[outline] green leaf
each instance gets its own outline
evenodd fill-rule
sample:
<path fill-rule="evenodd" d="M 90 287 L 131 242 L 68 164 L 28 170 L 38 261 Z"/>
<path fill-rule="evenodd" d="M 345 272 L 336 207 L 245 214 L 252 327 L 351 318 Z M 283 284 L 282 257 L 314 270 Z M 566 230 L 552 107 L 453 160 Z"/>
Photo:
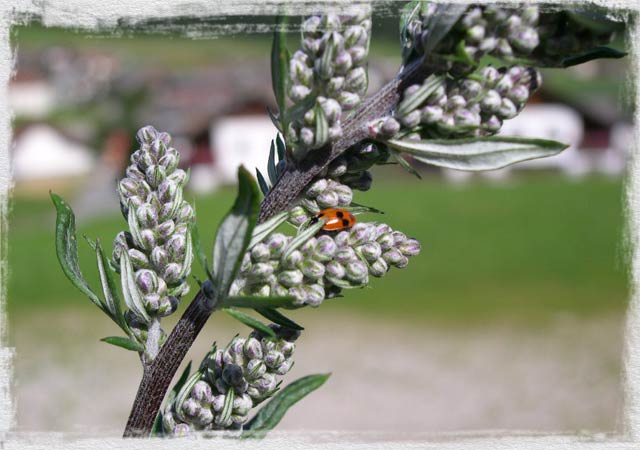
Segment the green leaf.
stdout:
<path fill-rule="evenodd" d="M 126 333 L 130 334 L 129 328 L 124 317 L 121 300 L 118 294 L 112 271 L 102 249 L 100 240 L 98 239 L 95 244 L 95 248 L 98 268 L 107 310 L 110 312 L 112 317 L 115 321 Z"/>
<path fill-rule="evenodd" d="M 589 50 L 581 54 L 567 57 L 562 59 L 561 66 L 565 68 L 588 62 L 592 60 L 605 58 L 614 59 L 621 58 L 627 55 L 627 53 L 605 46 L 600 46 Z"/>
<path fill-rule="evenodd" d="M 50 193 L 51 198 L 57 211 L 55 244 L 57 257 L 63 272 L 73 285 L 89 298 L 98 307 L 104 312 L 108 314 L 108 311 L 102 301 L 90 287 L 81 272 L 78 261 L 77 240 L 75 221 L 75 216 L 71 208 L 61 197 L 54 193 Z"/>
<path fill-rule="evenodd" d="M 285 112 L 286 106 L 286 94 L 288 74 L 288 66 L 290 58 L 289 53 L 286 47 L 286 38 L 285 27 L 287 20 L 287 16 L 279 16 L 276 20 L 276 28 L 274 32 L 271 54 L 271 69 L 272 85 L 274 94 L 279 111 L 280 120 L 282 127 L 281 129 L 286 130 L 286 126 L 282 121 L 286 116 Z"/>
<path fill-rule="evenodd" d="M 430 75 L 415 93 L 408 97 L 403 99 L 399 104 L 396 110 L 396 116 L 403 116 L 413 111 L 426 100 L 428 96 L 444 83 L 445 78 L 442 76 Z"/>
<path fill-rule="evenodd" d="M 254 309 L 261 315 L 272 322 L 286 328 L 302 331 L 304 328 L 285 316 L 275 309 L 266 307 L 259 307 Z"/>
<path fill-rule="evenodd" d="M 612 33 L 616 31 L 620 31 L 624 29 L 624 23 L 611 20 L 607 16 L 605 11 L 600 12 L 592 10 L 573 11 L 565 10 L 564 13 L 568 16 L 570 20 L 589 30 L 598 34 L 605 34 Z"/>
<path fill-rule="evenodd" d="M 191 269 L 191 265 L 193 257 L 193 246 L 189 228 L 187 228 L 186 237 L 185 250 L 184 257 L 182 263 L 182 269 L 179 275 L 179 279 L 183 279 L 187 277 Z"/>
<path fill-rule="evenodd" d="M 329 139 L 329 128 L 328 123 L 325 112 L 318 103 L 315 107 L 315 112 L 316 124 L 314 140 L 314 144 L 316 147 L 320 147 L 326 143 Z"/>
<path fill-rule="evenodd" d="M 174 404 L 178 406 L 175 411 L 179 419 L 184 422 L 187 422 L 187 418 L 185 418 L 181 408 L 179 406 L 183 404 L 186 400 L 190 394 L 195 384 L 198 382 L 202 375 L 202 371 L 196 371 L 187 379 L 179 389 L 175 395 L 175 399 Z"/>
<path fill-rule="evenodd" d="M 258 183 L 261 191 L 264 196 L 266 196 L 270 190 L 270 186 L 265 179 L 261 172 L 256 167 L 256 174 Z"/>
<path fill-rule="evenodd" d="M 259 209 L 259 196 L 258 189 L 254 180 L 245 168 L 241 166 L 238 171 L 238 194 L 235 202 L 229 213 L 224 217 L 217 231 L 213 251 L 213 282 L 218 294 L 223 298 L 227 295 L 232 282 L 235 279 L 245 253 L 251 240 L 253 230 L 257 221 Z"/>
<path fill-rule="evenodd" d="M 246 431 L 241 436 L 244 438 L 262 438 L 279 423 L 289 408 L 306 396 L 324 384 L 331 374 L 316 374 L 303 377 L 295 381 L 284 388 L 273 397 L 244 427 Z"/>
<path fill-rule="evenodd" d="M 282 297 L 248 296 L 247 296 L 234 296 L 230 297 L 226 297 L 223 301 L 223 307 L 229 307 L 252 308 L 252 309 L 264 307 L 293 307 L 294 298 L 286 296 Z"/>
<path fill-rule="evenodd" d="M 136 210 L 135 205 L 129 202 L 127 220 L 129 229 L 135 243 L 138 245 L 142 242 L 140 229 L 136 215 Z M 172 212 L 172 216 L 177 210 L 176 206 L 177 202 L 174 202 L 172 209 L 176 210 Z M 180 192 L 179 188 L 176 192 Z"/>
<path fill-rule="evenodd" d="M 276 147 L 275 142 L 276 141 L 272 140 L 269 154 L 268 158 L 267 171 L 271 185 L 275 185 L 277 178 L 276 165 L 275 161 Z"/>
<path fill-rule="evenodd" d="M 275 332 L 269 327 L 263 323 L 256 319 L 237 310 L 229 308 L 224 308 L 224 311 L 229 315 L 242 323 L 247 326 L 254 329 L 259 332 L 265 335 L 272 337 L 276 337 Z"/>
<path fill-rule="evenodd" d="M 150 317 L 144 307 L 142 296 L 135 282 L 134 271 L 127 251 L 123 251 L 120 259 L 121 273 L 121 285 L 125 302 L 128 307 L 137 317 L 141 321 L 147 324 L 151 321 Z"/>
<path fill-rule="evenodd" d="M 286 150 L 286 146 L 280 134 L 277 134 L 276 139 L 276 145 L 277 149 L 278 161 L 281 161 L 285 159 Z"/>
<path fill-rule="evenodd" d="M 288 217 L 288 212 L 285 211 L 277 214 L 272 217 L 266 221 L 259 224 L 255 226 L 253 230 L 252 237 L 251 241 L 249 245 L 249 250 L 258 243 L 261 242 L 283 223 L 285 222 Z"/>
<path fill-rule="evenodd" d="M 552 140 L 508 137 L 492 136 L 468 139 L 430 140 L 411 141 L 393 140 L 385 141 L 389 146 L 398 151 L 410 154 L 417 160 L 427 164 L 453 169 L 475 171 L 498 169 L 521 161 L 538 158 L 552 156 L 567 148 L 567 145 Z"/>
<path fill-rule="evenodd" d="M 144 347 L 138 342 L 130 338 L 118 336 L 112 336 L 106 337 L 101 339 L 101 341 L 132 351 L 140 352 L 144 352 Z"/>
<path fill-rule="evenodd" d="M 358 215 L 363 213 L 367 213 L 384 214 L 384 211 L 371 207 L 353 202 L 352 201 L 351 205 L 342 208 L 350 212 L 355 215 Z"/>
<path fill-rule="evenodd" d="M 425 58 L 429 56 L 432 51 L 436 46 L 447 34 L 466 10 L 468 6 L 463 4 L 438 4 L 434 14 L 423 29 L 428 30 L 428 38 L 424 44 L 423 49 Z"/>
<path fill-rule="evenodd" d="M 409 173 L 417 177 L 418 179 L 422 178 L 418 171 L 407 161 L 400 155 L 400 153 L 392 149 L 391 149 L 389 154 L 391 159 L 398 163 L 399 165 Z"/>
<path fill-rule="evenodd" d="M 302 245 L 309 239 L 315 235 L 323 227 L 326 222 L 326 218 L 324 218 L 304 229 L 299 232 L 289 243 L 283 252 L 281 260 L 287 259 L 290 254 Z"/>
<path fill-rule="evenodd" d="M 162 410 L 159 410 L 153 425 L 150 436 L 153 437 L 164 437 L 163 418 L 163 414 Z"/>
<path fill-rule="evenodd" d="M 226 394 L 224 404 L 222 410 L 218 419 L 220 424 L 226 423 L 229 419 L 232 413 L 233 408 L 233 404 L 235 396 L 235 389 L 229 389 Z"/>
<path fill-rule="evenodd" d="M 279 117 L 275 115 L 271 109 L 272 108 L 267 107 L 267 113 L 273 124 L 279 132 L 282 132 L 282 125 L 280 122 Z"/>
<path fill-rule="evenodd" d="M 212 278 L 210 267 L 204 251 L 202 247 L 198 229 L 195 223 L 190 223 L 189 228 L 191 237 L 192 245 L 195 249 L 196 257 L 200 265 L 210 279 Z"/>
<path fill-rule="evenodd" d="M 286 121 L 291 122 L 297 119 L 302 117 L 308 110 L 314 107 L 318 94 L 312 91 L 310 94 L 298 103 L 297 103 L 286 111 Z"/>
<path fill-rule="evenodd" d="M 402 48 L 402 61 L 404 65 L 415 56 L 415 49 L 410 41 L 410 37 L 406 26 L 417 16 L 419 16 L 421 2 L 413 1 L 403 6 L 399 23 L 400 27 L 400 37 Z"/>

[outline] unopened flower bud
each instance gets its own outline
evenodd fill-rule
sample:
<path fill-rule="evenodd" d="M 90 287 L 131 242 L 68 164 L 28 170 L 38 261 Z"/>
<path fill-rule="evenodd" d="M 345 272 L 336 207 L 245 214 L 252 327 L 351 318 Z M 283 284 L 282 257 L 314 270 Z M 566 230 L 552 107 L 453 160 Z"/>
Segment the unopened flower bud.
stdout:
<path fill-rule="evenodd" d="M 151 253 L 151 261 L 153 265 L 157 270 L 161 271 L 166 267 L 169 262 L 169 258 L 167 252 L 164 248 L 160 247 L 155 247 Z"/>
<path fill-rule="evenodd" d="M 200 380 L 194 385 L 191 396 L 202 403 L 210 405 L 213 400 L 212 392 L 210 386 L 204 381 Z"/>
<path fill-rule="evenodd" d="M 361 260 L 356 259 L 349 262 L 345 265 L 346 273 L 346 277 L 353 281 L 362 283 L 366 282 L 367 278 L 368 271 L 366 266 Z"/>
<path fill-rule="evenodd" d="M 182 269 L 181 265 L 177 263 L 170 263 L 166 265 L 166 266 L 163 272 L 163 277 L 166 281 L 166 282 L 171 284 L 176 283 L 180 280 L 180 276 Z"/>
<path fill-rule="evenodd" d="M 325 191 L 317 196 L 316 200 L 318 204 L 321 208 L 326 208 L 335 207 L 339 205 L 340 196 L 334 191 Z"/>
<path fill-rule="evenodd" d="M 298 270 L 288 270 L 281 272 L 278 276 L 278 282 L 287 287 L 292 287 L 298 285 L 302 282 L 303 278 L 303 274 Z"/>
<path fill-rule="evenodd" d="M 305 303 L 313 307 L 319 306 L 323 301 L 325 296 L 324 288 L 318 284 L 314 284 L 309 286 L 305 286 L 304 288 L 306 292 L 306 296 Z"/>
<path fill-rule="evenodd" d="M 377 277 L 381 277 L 385 275 L 389 269 L 387 262 L 383 258 L 379 258 L 369 265 L 369 273 L 373 276 Z"/>
<path fill-rule="evenodd" d="M 138 269 L 143 268 L 148 266 L 149 262 L 147 256 L 142 252 L 136 249 L 129 249 L 127 251 L 132 264 L 134 269 Z M 119 261 L 119 256 L 118 259 Z"/>
<path fill-rule="evenodd" d="M 419 242 L 415 239 L 407 239 L 398 245 L 398 249 L 403 255 L 408 256 L 415 256 L 419 254 L 421 248 Z"/>

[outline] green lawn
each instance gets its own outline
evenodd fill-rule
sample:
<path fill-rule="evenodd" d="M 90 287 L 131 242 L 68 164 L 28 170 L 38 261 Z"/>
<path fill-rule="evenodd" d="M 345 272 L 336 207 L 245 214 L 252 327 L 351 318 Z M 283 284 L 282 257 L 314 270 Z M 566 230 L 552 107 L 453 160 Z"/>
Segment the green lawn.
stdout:
<path fill-rule="evenodd" d="M 535 322 L 566 312 L 584 315 L 623 311 L 627 295 L 627 277 L 621 240 L 623 229 L 622 204 L 622 182 L 601 178 L 570 181 L 551 175 L 527 175 L 502 185 L 477 182 L 461 187 L 430 179 L 420 181 L 402 177 L 392 177 L 394 170 L 385 167 L 381 179 L 370 192 L 356 194 L 356 201 L 385 210 L 385 216 L 360 216 L 361 220 L 383 220 L 421 241 L 424 251 L 404 270 L 393 269 L 383 280 L 374 280 L 371 288 L 347 291 L 345 297 L 325 302 L 322 310 L 337 312 L 346 308 L 363 314 L 402 319 L 429 319 L 464 324 L 478 321 L 512 319 Z M 53 208 L 48 199 L 35 200 L 18 197 L 14 199 L 10 222 L 9 247 L 9 313 L 32 313 L 35 309 L 67 307 L 89 310 L 95 307 L 79 295 L 63 275 L 56 261 L 53 242 L 54 222 Z M 234 191 L 229 187 L 213 195 L 196 199 L 199 229 L 206 249 L 210 249 L 216 224 L 232 202 Z M 80 234 L 101 238 L 110 251 L 112 237 L 126 225 L 120 216 L 78 225 Z M 86 275 L 97 288 L 94 257 L 80 238 L 80 259 Z M 296 311 L 293 315 L 301 319 L 312 311 Z M 196 268 L 194 273 L 202 278 L 202 269 Z"/>

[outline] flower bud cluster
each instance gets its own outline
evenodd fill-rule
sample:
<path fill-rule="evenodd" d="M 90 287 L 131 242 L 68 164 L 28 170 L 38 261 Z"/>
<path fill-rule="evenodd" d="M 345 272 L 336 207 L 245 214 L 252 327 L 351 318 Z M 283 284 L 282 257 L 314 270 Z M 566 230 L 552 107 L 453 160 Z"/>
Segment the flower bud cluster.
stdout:
<path fill-rule="evenodd" d="M 302 42 L 301 49 L 295 52 L 290 60 L 289 73 L 290 85 L 288 96 L 294 103 L 299 104 L 314 92 L 317 96 L 315 102 L 302 113 L 301 118 L 290 124 L 287 133 L 287 142 L 292 144 L 295 148 L 309 149 L 321 147 L 329 140 L 337 139 L 342 135 L 341 121 L 344 112 L 351 111 L 360 103 L 367 89 L 368 81 L 366 66 L 371 28 L 371 11 L 369 7 L 359 14 L 350 16 L 341 16 L 332 13 L 320 16 L 311 16 L 302 23 Z M 317 132 L 319 120 L 326 120 L 327 132 L 321 135 Z"/>
<path fill-rule="evenodd" d="M 583 25 L 567 14 L 551 11 L 547 13 L 540 12 L 538 6 L 529 6 L 517 9 L 488 5 L 484 6 L 470 6 L 447 35 L 436 47 L 429 57 L 428 62 L 455 77 L 463 76 L 473 71 L 483 56 L 490 55 L 508 61 L 519 59 L 535 60 L 542 65 L 557 66 L 564 57 L 580 53 L 610 41 L 614 33 L 607 30 L 600 31 Z M 406 31 L 407 45 L 413 48 L 421 56 L 430 38 L 431 27 L 438 7 L 436 3 L 427 3 L 420 13 L 413 16 L 407 24 Z M 456 55 L 455 59 L 445 58 L 449 55 Z"/>
<path fill-rule="evenodd" d="M 368 190 L 371 186 L 372 180 L 372 174 L 367 170 L 376 164 L 381 164 L 387 162 L 389 157 L 389 152 L 388 148 L 380 144 L 369 142 L 361 142 L 351 147 L 331 162 L 324 170 L 319 173 L 319 178 L 329 178 L 334 180 L 353 189 L 364 191 Z"/>
<path fill-rule="evenodd" d="M 369 276 L 381 277 L 393 266 L 403 269 L 408 263 L 408 257 L 417 255 L 421 249 L 418 241 L 391 229 L 387 224 L 365 223 L 356 223 L 351 229 L 318 235 L 309 239 L 301 246 L 291 252 L 286 251 L 293 238 L 276 232 L 253 247 L 244 257 L 238 278 L 234 282 L 231 288 L 232 295 L 293 296 L 295 305 L 319 306 L 325 298 L 335 297 L 343 288 L 363 287 L 369 283 Z"/>
<path fill-rule="evenodd" d="M 380 120 L 370 127 L 372 134 L 377 137 L 390 138 L 399 131 L 420 129 L 420 133 L 426 137 L 468 137 L 494 134 L 499 131 L 504 120 L 511 119 L 518 114 L 541 83 L 541 77 L 539 71 L 533 68 L 519 65 L 497 69 L 491 66 L 487 66 L 475 73 L 460 79 L 448 79 L 445 83 L 434 90 L 418 107 L 399 116 L 389 117 Z M 422 87 L 415 83 L 404 90 L 403 99 L 409 98 Z M 391 134 L 384 134 L 388 130 Z"/>
<path fill-rule="evenodd" d="M 342 208 L 350 205 L 353 198 L 353 193 L 350 187 L 333 179 L 325 178 L 319 178 L 310 184 L 304 191 L 301 197 L 299 204 L 291 209 L 289 215 L 289 221 L 294 225 L 299 226 L 305 223 L 323 209 L 330 208 Z"/>
<path fill-rule="evenodd" d="M 291 330 L 273 324 L 269 326 L 276 332 L 277 338 L 266 337 L 255 331 L 246 338 L 235 337 L 224 349 L 213 349 L 205 358 L 201 366 L 202 375 L 182 404 L 178 405 L 175 400 L 167 405 L 163 418 L 163 428 L 166 433 L 174 435 L 197 430 L 209 430 L 238 429 L 247 421 L 250 410 L 275 393 L 278 388 L 278 377 L 287 374 L 294 363 L 292 358 L 295 348 L 295 341 L 299 336 L 299 332 Z M 225 414 L 224 408 L 228 395 L 233 395 L 230 411 Z"/>
<path fill-rule="evenodd" d="M 190 290 L 185 280 L 190 272 L 191 260 L 188 225 L 194 221 L 194 212 L 190 204 L 182 199 L 182 189 L 187 180 L 187 172 L 178 168 L 179 154 L 176 149 L 170 146 L 170 136 L 166 133 L 157 131 L 149 125 L 139 130 L 137 137 L 140 148 L 131 155 L 131 165 L 127 167 L 125 177 L 117 184 L 123 215 L 128 219 L 130 231 L 117 234 L 112 257 L 114 266 L 119 268 L 122 252 L 127 252 L 133 268 L 135 283 L 143 300 L 144 307 L 151 317 L 165 316 L 175 311 L 179 299 Z"/>
<path fill-rule="evenodd" d="M 486 54 L 508 60 L 527 57 L 540 44 L 537 28 L 539 14 L 536 5 L 517 10 L 488 5 L 486 6 L 472 6 L 468 8 L 451 30 L 436 47 L 429 59 L 429 63 L 440 67 L 454 76 L 461 76 L 473 71 L 480 59 Z M 420 56 L 424 50 L 430 38 L 432 22 L 438 8 L 436 4 L 427 4 L 420 15 L 414 16 L 407 25 L 408 42 Z M 455 60 L 443 58 L 444 55 L 457 55 Z"/>

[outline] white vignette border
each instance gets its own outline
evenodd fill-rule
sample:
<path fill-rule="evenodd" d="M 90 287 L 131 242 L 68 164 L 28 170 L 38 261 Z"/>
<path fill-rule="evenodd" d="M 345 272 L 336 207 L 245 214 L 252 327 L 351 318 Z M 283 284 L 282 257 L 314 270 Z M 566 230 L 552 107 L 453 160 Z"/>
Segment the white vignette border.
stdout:
<path fill-rule="evenodd" d="M 342 449 L 436 448 L 444 450 L 489 448 L 494 449 L 623 449 L 640 448 L 640 159 L 638 152 L 640 140 L 640 113 L 636 107 L 633 138 L 635 147 L 630 157 L 624 202 L 627 223 L 625 243 L 631 284 L 624 343 L 624 387 L 625 400 L 623 414 L 624 431 L 622 435 L 586 434 L 578 435 L 500 432 L 435 434 L 417 433 L 399 439 L 382 433 L 306 432 L 274 432 L 263 441 L 217 439 L 213 441 L 187 439 L 169 440 L 123 440 L 117 437 L 89 438 L 74 434 L 49 433 L 12 434 L 15 423 L 15 405 L 12 388 L 14 348 L 0 346 L 0 447 L 8 449 L 63 448 L 91 449 L 96 448 L 176 449 L 199 447 L 240 450 L 245 448 L 278 449 L 285 447 L 291 450 L 307 448 Z M 37 18 L 46 26 L 105 31 L 117 27 L 119 19 L 125 18 L 134 23 L 150 18 L 170 19 L 179 16 L 274 15 L 290 8 L 300 15 L 328 6 L 348 7 L 351 2 L 347 0 L 329 2 L 298 0 L 294 1 L 280 0 L 263 1 L 255 0 L 198 2 L 190 0 L 30 0 L 7 0 L 0 7 L 0 345 L 7 345 L 6 282 L 9 269 L 7 259 L 9 230 L 7 217 L 12 186 L 10 156 L 12 129 L 12 113 L 8 105 L 8 84 L 14 73 L 14 54 L 11 45 L 11 28 Z M 640 3 L 630 0 L 561 2 L 569 4 L 594 4 L 605 7 L 614 15 L 629 12 L 629 50 L 630 69 L 627 81 L 636 105 L 640 105 L 640 22 L 638 18 Z M 393 0 L 375 0 L 373 4 L 383 4 Z"/>

